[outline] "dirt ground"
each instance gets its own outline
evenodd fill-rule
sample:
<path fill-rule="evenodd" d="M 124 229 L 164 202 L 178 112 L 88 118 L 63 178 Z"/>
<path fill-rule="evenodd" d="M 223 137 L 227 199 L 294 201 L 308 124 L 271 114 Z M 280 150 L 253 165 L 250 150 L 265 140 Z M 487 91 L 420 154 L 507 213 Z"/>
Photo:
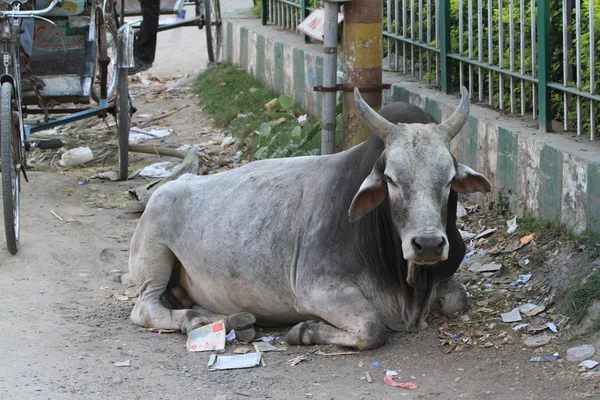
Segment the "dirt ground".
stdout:
<path fill-rule="evenodd" d="M 209 353 L 186 352 L 184 335 L 151 332 L 130 323 L 129 316 L 135 297 L 135 288 L 122 283 L 119 278 L 127 269 L 129 243 L 139 217 L 138 203 L 125 192 L 148 182 L 139 176 L 127 182 L 115 182 L 90 179 L 96 172 L 115 170 L 114 159 L 87 168 L 59 169 L 46 158 L 44 166 L 29 172 L 30 182 L 23 183 L 21 217 L 22 238 L 20 252 L 13 257 L 3 248 L 0 252 L 0 357 L 0 398 L 35 399 L 97 398 L 102 399 L 379 399 L 400 397 L 410 399 L 571 399 L 599 396 L 597 372 L 578 372 L 577 365 L 564 359 L 566 347 L 587 343 L 582 339 L 569 340 L 559 332 L 550 344 L 537 349 L 526 348 L 521 342 L 529 335 L 511 330 L 513 324 L 503 324 L 496 315 L 476 320 L 476 301 L 497 302 L 498 295 L 508 297 L 520 292 L 527 293 L 527 287 L 501 292 L 478 292 L 469 313 L 471 320 L 457 316 L 446 318 L 431 316 L 429 328 L 417 334 L 390 334 L 386 345 L 377 350 L 347 355 L 325 355 L 350 350 L 328 347 L 312 346 L 284 347 L 278 339 L 274 343 L 285 351 L 264 354 L 265 366 L 244 370 L 206 372 Z M 162 58 L 160 68 L 149 72 L 161 76 L 164 81 L 132 81 L 132 92 L 139 116 L 181 110 L 160 122 L 160 126 L 174 128 L 174 134 L 155 144 L 177 148 L 184 144 L 196 144 L 222 140 L 223 132 L 214 131 L 197 103 L 197 99 L 186 90 L 165 91 L 176 82 L 190 82 L 180 76 L 192 70 L 169 68 L 169 60 Z M 387 369 L 397 371 L 400 381 L 416 383 L 417 390 L 392 388 L 382 382 Z M 132 154 L 132 169 L 169 158 Z M 220 154 L 218 145 L 204 148 L 211 159 L 230 159 L 235 150 Z M 556 353 L 561 356 L 557 362 L 532 363 L 530 357 Z M 260 332 L 278 337 L 286 332 L 284 328 Z M 291 367 L 290 360 L 304 355 L 307 359 Z M 118 368 L 114 363 L 128 360 L 131 366 Z M 483 332 L 491 335 L 486 341 L 476 338 Z M 173 71 L 180 75 L 175 81 L 168 77 Z M 373 383 L 366 382 L 366 371 L 372 376 Z M 239 346 L 227 345 L 227 353 Z M 129 299 L 116 300 L 115 293 Z M 215 215 L 215 221 L 227 216 Z"/>

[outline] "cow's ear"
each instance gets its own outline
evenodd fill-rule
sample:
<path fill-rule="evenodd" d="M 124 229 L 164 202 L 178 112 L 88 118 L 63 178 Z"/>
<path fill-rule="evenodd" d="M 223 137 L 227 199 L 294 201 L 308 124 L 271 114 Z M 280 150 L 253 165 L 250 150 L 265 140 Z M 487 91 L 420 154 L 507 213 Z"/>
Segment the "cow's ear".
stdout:
<path fill-rule="evenodd" d="M 353 200 L 349 210 L 350 223 L 359 219 L 364 215 L 371 211 L 381 204 L 387 195 L 387 187 L 380 174 L 374 170 L 373 170 L 369 176 L 365 179 Z"/>
<path fill-rule="evenodd" d="M 467 166 L 462 164 L 457 164 L 456 174 L 452 182 L 452 189 L 459 193 L 473 193 L 477 192 L 486 193 L 491 190 L 491 185 L 486 177 Z"/>

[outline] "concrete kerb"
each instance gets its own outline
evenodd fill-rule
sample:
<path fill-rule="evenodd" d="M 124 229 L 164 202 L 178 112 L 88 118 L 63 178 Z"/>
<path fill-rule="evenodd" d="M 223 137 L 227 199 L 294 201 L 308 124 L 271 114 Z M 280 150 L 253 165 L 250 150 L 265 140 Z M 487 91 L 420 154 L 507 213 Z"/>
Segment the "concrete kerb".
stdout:
<path fill-rule="evenodd" d="M 600 239 L 600 143 L 559 134 L 539 132 L 531 117 L 510 117 L 478 105 L 473 101 L 471 107 L 471 118 L 451 145 L 452 151 L 459 161 L 486 175 L 492 183 L 492 192 L 486 195 L 475 195 L 475 200 L 486 207 L 501 199 L 507 202 L 510 211 L 520 216 L 527 215 L 561 221 L 578 233 L 588 228 Z M 321 95 L 312 88 L 322 82 L 322 43 L 305 44 L 302 36 L 271 26 L 262 26 L 258 19 L 226 19 L 223 31 L 226 61 L 242 66 L 245 70 L 273 88 L 277 94 L 288 94 L 311 115 L 320 116 Z M 459 103 L 459 96 L 445 95 L 421 82 L 411 82 L 399 74 L 386 72 L 383 80 L 393 86 L 383 94 L 383 105 L 395 101 L 407 101 L 425 109 L 437 118 L 445 119 Z M 239 49 L 243 42 L 248 49 Z"/>

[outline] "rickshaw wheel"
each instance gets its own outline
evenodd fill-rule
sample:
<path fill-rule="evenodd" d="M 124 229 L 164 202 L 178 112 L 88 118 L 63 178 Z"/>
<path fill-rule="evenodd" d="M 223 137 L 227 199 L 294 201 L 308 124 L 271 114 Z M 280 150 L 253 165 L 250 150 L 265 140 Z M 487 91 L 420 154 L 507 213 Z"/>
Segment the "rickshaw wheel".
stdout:
<path fill-rule="evenodd" d="M 107 47 L 107 53 L 111 60 L 108 66 L 107 77 L 107 100 L 113 99 L 118 82 L 116 62 L 118 55 L 118 41 L 117 37 L 118 31 L 118 26 L 116 12 L 113 0 L 102 0 L 103 7 L 97 10 L 102 13 L 102 18 L 105 23 L 106 38 L 104 42 Z M 101 70 L 98 61 L 96 64 L 96 70 L 91 92 L 92 99 L 98 103 L 100 102 L 100 92 Z M 97 44 L 100 45 L 100 39 Z M 98 47 L 98 55 L 100 50 Z M 99 18 L 98 22 L 102 21 Z"/>
<path fill-rule="evenodd" d="M 118 68 L 117 73 L 118 77 L 117 82 L 117 88 L 115 101 L 116 111 L 118 146 L 119 174 L 119 180 L 125 180 L 128 178 L 128 163 L 129 133 L 131 122 L 131 115 L 130 102 L 128 90 L 128 68 Z"/>
<path fill-rule="evenodd" d="M 214 63 L 220 61 L 220 56 L 219 56 L 221 40 L 220 26 L 221 22 L 220 0 L 204 0 L 204 13 L 205 25 L 209 63 Z"/>
<path fill-rule="evenodd" d="M 19 196 L 20 188 L 19 152 L 20 138 L 13 112 L 15 107 L 15 101 L 13 97 L 13 88 L 11 82 L 6 82 L 1 85 L 0 100 L 0 162 L 2 173 L 2 188 L 6 243 L 8 251 L 12 254 L 16 254 L 18 250 L 19 238 L 19 226 L 20 222 L 19 211 L 20 200 Z"/>

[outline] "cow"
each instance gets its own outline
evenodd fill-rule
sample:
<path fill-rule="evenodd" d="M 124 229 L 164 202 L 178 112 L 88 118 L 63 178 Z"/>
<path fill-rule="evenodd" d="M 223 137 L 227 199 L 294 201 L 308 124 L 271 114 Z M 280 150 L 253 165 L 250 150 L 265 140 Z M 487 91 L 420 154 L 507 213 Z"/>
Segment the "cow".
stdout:
<path fill-rule="evenodd" d="M 255 336 L 254 326 L 294 325 L 286 336 L 287 343 L 307 345 L 332 344 L 364 350 L 377 348 L 384 344 L 389 331 L 418 331 L 427 327 L 426 318 L 432 308 L 446 315 L 462 309 L 468 304 L 465 287 L 452 278 L 465 255 L 465 247 L 456 225 L 457 193 L 489 192 L 491 185 L 484 176 L 456 161 L 448 146 L 469 118 L 469 94 L 463 86 L 460 106 L 440 125 L 422 109 L 406 103 L 396 103 L 385 107 L 378 113 L 368 106 L 355 88 L 355 104 L 362 120 L 373 132 L 365 142 L 337 154 L 256 161 L 236 169 L 207 176 L 186 175 L 159 188 L 151 197 L 132 238 L 129 265 L 132 278 L 139 286 L 139 298 L 131 313 L 131 321 L 139 326 L 181 330 L 184 334 L 195 328 L 221 319 L 246 342 Z M 186 299 L 185 307 L 170 307 L 167 298 L 176 292 Z"/>

